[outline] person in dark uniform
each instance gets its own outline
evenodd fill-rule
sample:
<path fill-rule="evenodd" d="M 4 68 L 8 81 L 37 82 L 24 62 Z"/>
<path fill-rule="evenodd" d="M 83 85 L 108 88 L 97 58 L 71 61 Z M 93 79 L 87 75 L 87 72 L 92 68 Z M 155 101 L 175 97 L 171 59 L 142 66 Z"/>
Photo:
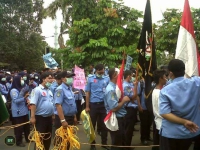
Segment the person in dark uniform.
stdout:
<path fill-rule="evenodd" d="M 21 91 L 24 87 L 24 81 L 21 76 L 15 76 L 13 80 L 13 82 L 11 88 L 10 94 L 11 100 L 12 119 L 13 125 L 23 123 L 29 121 L 28 114 L 28 109 L 26 101 L 27 101 L 27 96 L 28 98 L 29 94 L 21 95 L 20 93 Z M 16 139 L 16 145 L 21 147 L 25 147 L 25 145 L 22 141 L 22 133 L 24 132 L 26 142 L 29 142 L 28 136 L 30 132 L 30 126 L 29 124 L 25 124 L 25 125 L 15 128 L 14 127 L 14 131 Z"/>
<path fill-rule="evenodd" d="M 104 66 L 101 64 L 99 64 L 95 66 L 96 74 L 92 75 L 88 77 L 88 81 L 85 89 L 86 93 L 86 112 L 89 112 L 94 129 L 95 130 L 97 119 L 98 118 L 100 119 L 99 123 L 102 125 L 100 125 L 101 129 L 101 141 L 103 145 L 107 145 L 107 129 L 104 123 L 104 119 L 106 116 L 106 112 L 104 104 L 104 97 L 106 86 L 107 86 L 109 82 L 109 78 L 108 76 L 104 76 Z M 96 150 L 96 148 L 95 146 L 91 146 L 90 150 Z M 101 148 L 107 149 L 109 148 L 105 146 Z M 93 144 L 96 142 L 94 141 L 91 143 Z"/>
<path fill-rule="evenodd" d="M 52 92 L 49 89 L 50 85 L 51 87 L 52 77 L 52 73 L 48 72 L 44 72 L 41 76 L 41 83 L 39 86 L 32 90 L 31 95 L 30 101 L 31 109 L 31 118 L 30 120 L 33 125 L 35 124 L 36 128 L 36 130 L 40 132 L 41 133 L 48 133 L 46 134 L 45 134 L 43 142 L 45 150 L 49 150 L 51 142 L 51 136 L 50 138 L 52 131 L 52 117 L 54 113 L 53 96 Z"/>

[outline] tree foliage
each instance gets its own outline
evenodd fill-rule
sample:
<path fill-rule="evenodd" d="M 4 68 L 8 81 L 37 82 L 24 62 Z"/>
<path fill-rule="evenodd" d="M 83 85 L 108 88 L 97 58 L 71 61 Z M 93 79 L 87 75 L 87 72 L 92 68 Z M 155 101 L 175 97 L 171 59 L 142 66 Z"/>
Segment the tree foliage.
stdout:
<path fill-rule="evenodd" d="M 0 31 L 1 39 L 0 44 L 1 62 L 5 62 L 10 64 L 10 69 L 23 69 L 25 68 L 30 70 L 35 69 L 41 68 L 43 65 L 42 57 L 41 57 L 44 52 L 45 46 L 46 44 L 41 36 L 41 25 L 43 17 L 43 4 L 42 0 L 28 0 L 24 1 L 18 0 L 0 0 L 0 23 L 1 21 Z"/>
<path fill-rule="evenodd" d="M 121 64 L 123 52 L 132 56 L 136 60 L 137 58 L 136 49 L 139 35 L 141 27 L 141 23 L 137 20 L 142 17 L 142 12 L 128 7 L 124 6 L 122 2 L 118 3 L 110 0 L 89 1 L 83 0 L 74 0 L 69 4 L 72 8 L 70 13 L 71 19 L 71 26 L 68 26 L 67 30 L 69 34 L 69 39 L 66 44 L 67 46 L 64 51 L 63 59 L 67 67 L 71 67 L 75 64 L 80 64 L 83 66 L 88 66 L 89 64 L 93 64 L 100 63 L 109 64 L 109 66 L 115 66 Z M 67 12 L 64 9 L 63 12 Z"/>

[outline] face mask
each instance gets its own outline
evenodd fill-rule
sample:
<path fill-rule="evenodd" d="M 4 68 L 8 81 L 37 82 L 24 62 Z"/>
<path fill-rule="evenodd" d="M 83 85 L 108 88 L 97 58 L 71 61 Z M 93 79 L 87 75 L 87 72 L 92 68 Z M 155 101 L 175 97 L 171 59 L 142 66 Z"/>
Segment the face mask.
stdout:
<path fill-rule="evenodd" d="M 48 82 L 44 85 L 48 88 L 52 85 L 50 84 L 52 83 Z"/>
<path fill-rule="evenodd" d="M 1 81 L 6 81 L 6 78 L 2 78 Z"/>
<path fill-rule="evenodd" d="M 67 86 L 68 85 L 72 85 L 73 83 L 73 78 L 67 78 L 66 81 Z"/>
<path fill-rule="evenodd" d="M 131 80 L 131 82 L 134 82 L 135 81 L 135 77 L 132 77 Z"/>
<path fill-rule="evenodd" d="M 21 86 L 25 85 L 24 84 L 24 80 L 21 80 Z"/>
<path fill-rule="evenodd" d="M 106 66 L 105 69 L 108 69 L 108 66 Z"/>
<path fill-rule="evenodd" d="M 102 78 L 102 75 L 98 74 L 95 75 L 99 78 Z"/>
<path fill-rule="evenodd" d="M 35 79 L 38 79 L 38 76 L 35 76 Z"/>
<path fill-rule="evenodd" d="M 27 77 L 23 77 L 23 80 L 27 80 Z"/>

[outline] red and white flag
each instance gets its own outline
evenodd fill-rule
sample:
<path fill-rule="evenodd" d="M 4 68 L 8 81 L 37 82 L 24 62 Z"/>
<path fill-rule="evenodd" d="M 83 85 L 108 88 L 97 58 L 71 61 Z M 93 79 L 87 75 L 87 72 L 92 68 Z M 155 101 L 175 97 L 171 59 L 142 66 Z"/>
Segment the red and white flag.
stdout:
<path fill-rule="evenodd" d="M 185 73 L 190 77 L 194 75 L 198 76 L 199 74 L 200 68 L 200 59 L 197 47 L 195 40 L 194 27 L 192 17 L 188 0 L 185 0 L 184 10 L 183 13 L 180 27 L 179 32 L 176 50 L 175 58 L 178 59 L 182 60 L 185 64 Z"/>
<path fill-rule="evenodd" d="M 121 101 L 123 97 L 123 79 L 124 65 L 124 59 L 123 59 L 121 67 L 119 73 L 117 80 L 116 92 L 117 96 L 119 99 L 119 101 Z"/>

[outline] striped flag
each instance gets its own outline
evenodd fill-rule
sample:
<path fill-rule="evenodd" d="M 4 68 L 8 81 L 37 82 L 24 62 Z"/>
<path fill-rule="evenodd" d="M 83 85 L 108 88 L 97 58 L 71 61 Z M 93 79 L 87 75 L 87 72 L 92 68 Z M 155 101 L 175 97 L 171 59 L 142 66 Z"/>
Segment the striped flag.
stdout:
<path fill-rule="evenodd" d="M 200 60 L 198 51 L 197 46 L 195 40 L 194 27 L 192 17 L 188 0 L 185 0 L 184 10 L 183 13 L 180 27 L 179 32 L 178 38 L 176 51 L 175 58 L 178 59 L 182 60 L 185 64 L 185 72 L 188 76 L 199 75 L 200 68 Z"/>

